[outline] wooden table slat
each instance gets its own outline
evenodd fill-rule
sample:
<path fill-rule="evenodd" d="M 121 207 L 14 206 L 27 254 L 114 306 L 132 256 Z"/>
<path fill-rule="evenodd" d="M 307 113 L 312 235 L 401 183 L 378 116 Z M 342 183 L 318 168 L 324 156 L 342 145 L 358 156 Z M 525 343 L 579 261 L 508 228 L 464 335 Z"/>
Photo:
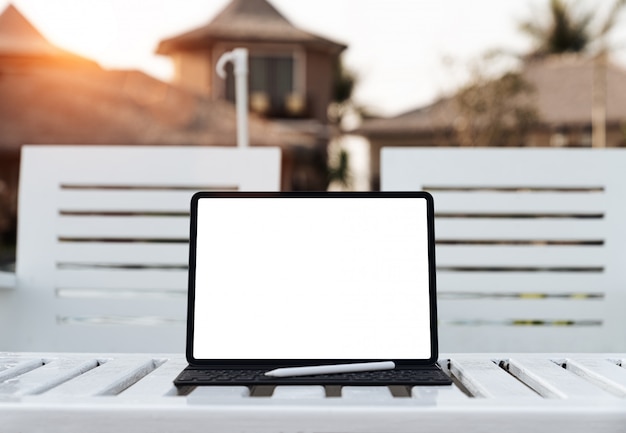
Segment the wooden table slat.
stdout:
<path fill-rule="evenodd" d="M 563 399 L 575 397 L 598 398 L 609 396 L 605 391 L 567 370 L 563 368 L 551 359 L 527 358 L 513 358 L 508 361 L 508 368 L 510 372 L 545 398 L 559 398 Z"/>
<path fill-rule="evenodd" d="M 566 369 L 591 382 L 610 393 L 619 397 L 626 397 L 626 369 L 618 365 L 612 360 L 592 358 L 576 358 L 565 360 Z"/>
<path fill-rule="evenodd" d="M 248 387 L 242 386 L 203 386 L 201 387 L 196 387 L 186 398 L 187 403 L 192 405 L 197 404 L 214 404 L 220 402 L 230 402 L 232 405 L 249 399 L 250 391 Z"/>
<path fill-rule="evenodd" d="M 388 387 L 380 386 L 344 386 L 341 391 L 341 397 L 344 399 L 355 399 L 371 401 L 389 400 L 393 398 L 393 395 Z"/>
<path fill-rule="evenodd" d="M 96 368 L 98 364 L 95 359 L 56 358 L 45 362 L 43 366 L 27 372 L 18 376 L 14 379 L 5 381 L 0 384 L 0 394 L 18 396 L 41 394 L 62 384 L 92 369 Z"/>
<path fill-rule="evenodd" d="M 132 359 L 119 359 L 99 360 L 97 367 L 47 392 L 46 395 L 50 397 L 63 396 L 74 396 L 78 397 L 83 396 L 116 395 L 135 383 L 152 371 L 156 368 L 154 360 L 148 358 Z"/>
<path fill-rule="evenodd" d="M 471 394 L 473 397 L 492 398 L 533 398 L 538 396 L 534 392 L 506 372 L 490 359 L 463 359 L 463 360 L 450 360 L 450 371 Z"/>
<path fill-rule="evenodd" d="M 455 379 L 453 386 L 410 387 L 367 387 L 277 386 L 186 387 L 177 391 L 172 385 L 173 378 L 187 365 L 182 354 L 64 354 L 0 353 L 0 430 L 4 433 L 80 433 L 84 432 L 151 433 L 249 432 L 253 433 L 314 431 L 318 433 L 414 433 L 417 429 L 429 433 L 449 433 L 461 431 L 468 433 L 552 433 L 557 430 L 572 433 L 622 433 L 626 424 L 626 402 L 624 368 L 624 354 L 447 354 L 441 361 L 442 368 Z"/>
<path fill-rule="evenodd" d="M 467 401 L 470 397 L 460 390 L 455 384 L 451 386 L 416 386 L 411 389 L 411 394 L 412 398 L 429 402 L 432 401 L 445 403 L 446 402 L 462 402 Z"/>
<path fill-rule="evenodd" d="M 314 385 L 306 386 L 277 386 L 274 390 L 272 397 L 274 399 L 288 400 L 301 399 L 322 399 L 326 397 L 325 386 Z"/>
<path fill-rule="evenodd" d="M 0 382 L 16 377 L 27 372 L 43 366 L 44 363 L 42 359 L 19 359 L 7 358 L 5 359 L 0 359 Z"/>
<path fill-rule="evenodd" d="M 158 364 L 155 369 L 125 390 L 121 392 L 119 398 L 130 399 L 135 399 L 149 397 L 176 396 L 177 392 L 176 388 L 173 384 L 173 379 L 188 365 L 186 361 L 182 359 L 165 359 L 157 357 Z"/>

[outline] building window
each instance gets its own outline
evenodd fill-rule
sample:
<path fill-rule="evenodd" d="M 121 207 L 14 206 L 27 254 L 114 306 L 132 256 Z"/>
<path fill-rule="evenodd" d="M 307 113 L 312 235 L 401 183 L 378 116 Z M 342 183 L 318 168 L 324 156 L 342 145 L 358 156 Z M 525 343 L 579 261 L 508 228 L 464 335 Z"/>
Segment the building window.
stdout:
<path fill-rule="evenodd" d="M 269 117 L 293 117 L 303 114 L 305 104 L 295 90 L 294 79 L 295 62 L 293 56 L 267 55 L 250 55 L 249 60 L 249 86 L 250 106 L 251 110 Z M 233 74 L 228 74 L 226 86 L 226 96 L 231 102 L 235 102 L 234 79 Z"/>

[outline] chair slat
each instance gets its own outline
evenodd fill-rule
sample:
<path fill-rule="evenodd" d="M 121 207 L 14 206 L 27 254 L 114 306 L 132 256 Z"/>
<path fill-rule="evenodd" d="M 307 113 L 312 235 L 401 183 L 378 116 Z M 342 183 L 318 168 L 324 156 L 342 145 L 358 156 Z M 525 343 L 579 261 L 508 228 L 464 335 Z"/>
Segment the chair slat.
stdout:
<path fill-rule="evenodd" d="M 603 302 L 592 299 L 531 299 L 482 299 L 470 300 L 461 298 L 456 300 L 441 300 L 438 305 L 442 317 L 459 319 L 466 318 L 484 319 L 487 324 L 490 320 L 496 321 L 505 320 L 551 320 L 555 321 L 562 320 L 603 320 L 604 306 Z M 560 326 L 567 326 L 567 323 L 561 323 Z M 559 323 L 554 323 L 553 326 L 559 326 Z"/>
<path fill-rule="evenodd" d="M 573 246 L 557 246 L 501 245 L 485 246 L 439 245 L 436 250 L 438 266 L 443 268 L 466 267 L 506 269 L 520 269 L 528 268 L 549 269 L 553 268 L 566 269 L 604 268 L 606 264 L 606 249 L 602 246 L 589 246 L 585 245 Z"/>
<path fill-rule="evenodd" d="M 607 292 L 607 274 L 589 273 L 510 272 L 505 275 L 495 272 L 449 272 L 441 271 L 437 273 L 438 285 L 438 293 L 451 292 L 486 293 L 491 292 L 504 293 L 508 292 L 523 293 L 595 293 L 601 294 Z"/>
<path fill-rule="evenodd" d="M 470 320 L 460 323 L 444 320 L 439 322 L 439 347 L 444 349 L 454 347 L 460 339 L 469 347 L 482 347 L 491 352 L 502 351 L 506 353 L 515 353 L 520 352 L 521 343 L 527 339 L 532 340 L 534 347 L 546 353 L 567 351 L 569 347 L 577 347 L 580 352 L 592 352 L 598 350 L 605 352 L 612 352 L 618 350 L 621 346 L 621 341 L 606 340 L 606 330 L 601 326 L 561 326 L 548 323 L 541 325 L 534 325 L 530 323 L 520 323 L 519 325 L 498 323 L 492 324 Z M 489 335 L 489 340 L 485 342 L 485 335 Z"/>
<path fill-rule="evenodd" d="M 57 257 L 58 263 L 75 264 L 149 264 L 153 265 L 157 264 L 187 266 L 188 262 L 189 247 L 187 243 L 147 242 L 96 242 L 84 243 L 60 243 L 57 248 Z"/>
<path fill-rule="evenodd" d="M 58 317 L 78 317 L 101 316 L 114 318 L 117 317 L 155 317 L 162 316 L 171 318 L 184 323 L 186 315 L 186 303 L 184 299 L 179 300 L 182 302 L 174 302 L 166 297 L 138 297 L 132 298 L 116 298 L 108 299 L 104 298 L 95 300 L 91 299 L 64 299 L 57 302 L 55 306 L 57 311 Z M 78 326 L 79 323 L 72 323 Z"/>
<path fill-rule="evenodd" d="M 474 213 L 487 214 L 491 213 L 500 214 L 525 214 L 531 216 L 535 214 L 544 215 L 548 214 L 567 215 L 593 215 L 598 214 L 603 215 L 606 209 L 607 196 L 604 191 L 596 193 L 592 192 L 526 192 L 522 191 L 516 192 L 445 192 L 431 191 L 436 200 L 436 213 Z M 469 186 L 472 180 L 466 180 L 463 186 Z M 494 185 L 499 185 L 500 179 L 494 179 Z"/>
<path fill-rule="evenodd" d="M 55 287 L 60 288 L 99 289 L 113 289 L 156 290 L 181 291 L 186 293 L 187 287 L 187 269 L 172 269 L 166 270 L 154 269 L 85 269 L 81 270 L 58 270 Z"/>
<path fill-rule="evenodd" d="M 528 219 L 509 219 L 489 218 L 475 219 L 439 218 L 435 217 L 437 240 L 475 241 L 479 240 L 506 241 L 516 240 L 527 241 L 606 241 L 609 233 L 605 221 L 593 219 L 548 219 L 544 218 Z"/>
<path fill-rule="evenodd" d="M 167 217 L 169 216 L 157 217 L 109 216 L 107 217 L 64 217 L 58 219 L 57 234 L 58 239 L 99 239 L 103 238 L 136 240 L 147 239 L 189 239 L 189 218 L 185 216 Z"/>
<path fill-rule="evenodd" d="M 189 203 L 194 191 L 162 191 L 140 190 L 69 190 L 58 194 L 58 202 L 56 206 L 61 215 L 111 213 L 164 213 L 173 212 L 184 214 L 189 212 Z"/>

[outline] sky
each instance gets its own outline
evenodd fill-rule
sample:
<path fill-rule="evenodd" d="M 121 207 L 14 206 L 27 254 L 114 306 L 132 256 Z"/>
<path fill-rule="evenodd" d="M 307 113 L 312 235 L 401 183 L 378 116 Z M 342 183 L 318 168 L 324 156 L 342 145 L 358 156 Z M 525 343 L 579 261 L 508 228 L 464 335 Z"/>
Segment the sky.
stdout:
<path fill-rule="evenodd" d="M 537 9 L 547 4 L 548 0 L 396 0 L 270 0 L 273 5 L 298 27 L 348 45 L 348 49 L 344 54 L 344 64 L 358 75 L 358 84 L 354 95 L 357 102 L 376 114 L 393 115 L 425 105 L 459 85 L 466 78 L 464 63 L 495 47 L 522 53 L 531 47 L 530 41 L 516 27 L 521 19 L 533 16 Z M 13 4 L 53 43 L 62 48 L 95 60 L 103 67 L 114 69 L 138 69 L 167 81 L 173 76 L 173 66 L 168 58 L 154 54 L 157 44 L 161 40 L 207 24 L 230 0 L 12 0 Z M 601 11 L 609 7 L 614 0 L 579 0 Z M 626 42 L 626 12 L 614 39 Z M 616 56 L 620 63 L 626 65 L 626 49 L 618 49 Z M 0 10 L 4 10 L 10 1 L 0 0 Z"/>

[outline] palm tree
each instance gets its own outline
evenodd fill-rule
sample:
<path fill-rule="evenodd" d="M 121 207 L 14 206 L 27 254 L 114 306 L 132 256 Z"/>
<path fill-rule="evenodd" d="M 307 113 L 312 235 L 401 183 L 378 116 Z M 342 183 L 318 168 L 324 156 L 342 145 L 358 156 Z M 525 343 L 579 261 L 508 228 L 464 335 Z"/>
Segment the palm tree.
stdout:
<path fill-rule="evenodd" d="M 589 53 L 595 57 L 594 71 L 592 121 L 592 147 L 605 147 L 606 143 L 606 70 L 609 47 L 607 37 L 616 25 L 618 17 L 626 5 L 626 0 L 615 0 L 606 16 L 602 17 L 594 10 L 584 10 L 580 8 L 580 3 L 575 3 L 564 0 L 550 0 L 549 9 L 546 20 L 531 18 L 520 22 L 520 30 L 530 36 L 535 41 L 535 47 L 528 57 L 535 58 L 541 58 L 552 54 L 575 53 Z"/>
<path fill-rule="evenodd" d="M 552 54 L 571 52 L 580 53 L 587 48 L 591 39 L 591 35 L 589 27 L 594 15 L 591 11 L 576 11 L 572 5 L 562 0 L 550 0 L 548 20 L 534 19 L 528 19 L 521 22 L 519 26 L 521 31 L 525 33 L 535 41 L 535 47 L 530 55 L 534 57 L 540 57 Z"/>
<path fill-rule="evenodd" d="M 553 54 L 572 53 L 579 53 L 597 51 L 606 43 L 606 37 L 616 25 L 618 16 L 626 4 L 626 0 L 616 0 L 605 17 L 601 17 L 595 9 L 583 10 L 579 3 L 565 0 L 550 0 L 547 13 L 543 12 L 539 17 L 535 16 L 525 19 L 519 23 L 519 29 L 535 41 L 535 47 L 530 55 L 534 57 L 540 57 Z M 542 20 L 541 17 L 548 17 Z"/>

